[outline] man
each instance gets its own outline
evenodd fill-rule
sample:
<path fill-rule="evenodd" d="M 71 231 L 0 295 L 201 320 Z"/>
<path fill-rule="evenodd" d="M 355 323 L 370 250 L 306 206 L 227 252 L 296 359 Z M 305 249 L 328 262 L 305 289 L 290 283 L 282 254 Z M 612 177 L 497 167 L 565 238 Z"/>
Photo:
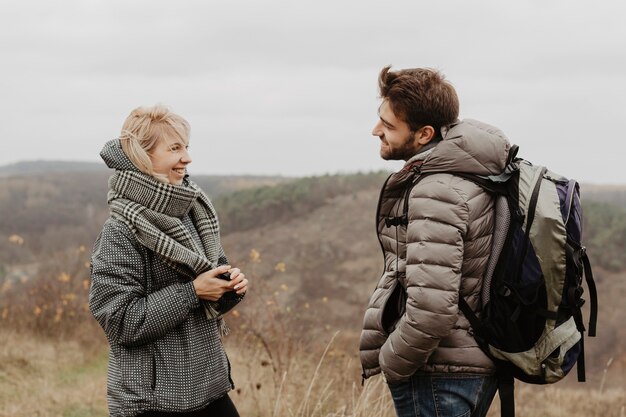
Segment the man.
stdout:
<path fill-rule="evenodd" d="M 459 105 L 455 90 L 438 71 L 422 68 L 392 71 L 386 66 L 379 75 L 379 85 L 382 102 L 379 108 L 380 119 L 371 133 L 380 139 L 380 156 L 386 160 L 406 160 L 405 167 L 389 177 L 382 189 L 377 214 L 377 231 L 383 252 L 385 269 L 365 313 L 360 349 L 364 379 L 381 372 L 389 386 L 398 416 L 485 416 L 497 388 L 494 365 L 478 346 L 472 335 L 469 323 L 457 306 L 459 297 L 464 297 L 473 310 L 480 316 L 482 280 L 490 252 L 494 217 L 493 198 L 477 185 L 457 174 L 493 175 L 501 173 L 505 166 L 510 145 L 501 130 L 473 120 L 458 121 Z"/>

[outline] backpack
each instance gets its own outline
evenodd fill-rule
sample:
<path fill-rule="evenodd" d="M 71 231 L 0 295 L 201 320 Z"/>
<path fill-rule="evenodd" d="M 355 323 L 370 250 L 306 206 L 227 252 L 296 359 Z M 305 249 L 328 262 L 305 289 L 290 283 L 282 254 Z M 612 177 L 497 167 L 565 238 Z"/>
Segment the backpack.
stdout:
<path fill-rule="evenodd" d="M 496 364 L 503 417 L 514 417 L 514 378 L 533 384 L 548 384 L 560 381 L 577 363 L 578 381 L 585 381 L 584 347 L 584 327 L 581 309 L 583 302 L 583 275 L 586 279 L 590 297 L 589 336 L 596 336 L 597 294 L 590 265 L 582 240 L 582 210 L 578 183 L 516 157 L 518 146 L 512 145 L 505 171 L 499 176 L 485 177 L 460 173 L 452 173 L 472 181 L 495 196 L 495 219 L 492 249 L 483 283 L 481 317 L 477 317 L 463 298 L 459 297 L 459 307 L 469 321 L 479 346 Z"/>

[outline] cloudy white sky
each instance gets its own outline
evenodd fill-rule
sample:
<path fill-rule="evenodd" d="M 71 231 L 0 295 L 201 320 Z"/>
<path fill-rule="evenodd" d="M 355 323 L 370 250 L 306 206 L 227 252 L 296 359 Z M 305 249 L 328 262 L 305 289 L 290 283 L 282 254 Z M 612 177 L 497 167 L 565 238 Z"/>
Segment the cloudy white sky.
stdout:
<path fill-rule="evenodd" d="M 150 0 L 20 0 L 0 3 L 0 137 L 3 143 L 0 165 L 36 159 L 99 161 L 98 152 L 105 141 L 118 135 L 124 118 L 134 107 L 162 102 L 188 119 L 192 127 L 192 173 L 311 175 L 398 168 L 399 164 L 378 159 L 378 139 L 370 135 L 378 104 L 376 81 L 379 70 L 388 63 L 398 68 L 425 66 L 441 69 L 457 89 L 461 102 L 461 117 L 479 119 L 500 127 L 520 148 L 522 157 L 587 183 L 626 183 L 624 161 L 626 138 L 619 125 L 626 120 L 626 3 L 612 0 L 579 1 L 555 0 L 504 1 L 500 0 L 412 1 L 330 0 L 201 0 L 178 1 Z"/>

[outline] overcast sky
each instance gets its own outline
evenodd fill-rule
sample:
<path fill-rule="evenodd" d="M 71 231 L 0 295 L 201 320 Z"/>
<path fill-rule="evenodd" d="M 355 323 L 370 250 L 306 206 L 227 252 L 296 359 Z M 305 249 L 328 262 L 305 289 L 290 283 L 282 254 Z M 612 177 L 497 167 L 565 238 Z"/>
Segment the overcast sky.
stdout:
<path fill-rule="evenodd" d="M 439 68 L 456 87 L 461 101 L 461 117 L 483 120 L 502 129 L 526 159 L 583 182 L 626 184 L 624 157 L 626 138 L 621 126 L 626 119 L 626 3 L 613 0 L 459 1 L 282 0 L 169 1 L 157 0 L 24 0 L 0 3 L 0 135 L 3 144 L 0 165 L 36 159 L 97 161 L 103 142 L 118 135 L 126 115 L 136 106 L 164 103 L 188 119 L 192 126 L 190 173 L 311 175 L 399 168 L 400 163 L 381 161 L 378 155 L 379 140 L 371 135 L 378 105 L 377 74 L 388 63 L 396 69 L 421 66 Z"/>

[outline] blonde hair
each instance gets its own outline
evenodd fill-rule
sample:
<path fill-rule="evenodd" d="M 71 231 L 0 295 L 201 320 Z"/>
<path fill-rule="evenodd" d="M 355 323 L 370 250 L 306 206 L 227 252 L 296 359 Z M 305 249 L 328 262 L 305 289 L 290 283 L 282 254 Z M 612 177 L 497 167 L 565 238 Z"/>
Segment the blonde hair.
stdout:
<path fill-rule="evenodd" d="M 161 104 L 149 107 L 139 107 L 133 110 L 124 122 L 120 136 L 122 149 L 132 163 L 142 172 L 152 176 L 164 183 L 169 183 L 167 176 L 155 173 L 149 154 L 160 140 L 176 141 L 181 139 L 186 145 L 189 141 L 190 131 L 189 123 L 182 117 L 172 112 L 165 106 Z"/>

